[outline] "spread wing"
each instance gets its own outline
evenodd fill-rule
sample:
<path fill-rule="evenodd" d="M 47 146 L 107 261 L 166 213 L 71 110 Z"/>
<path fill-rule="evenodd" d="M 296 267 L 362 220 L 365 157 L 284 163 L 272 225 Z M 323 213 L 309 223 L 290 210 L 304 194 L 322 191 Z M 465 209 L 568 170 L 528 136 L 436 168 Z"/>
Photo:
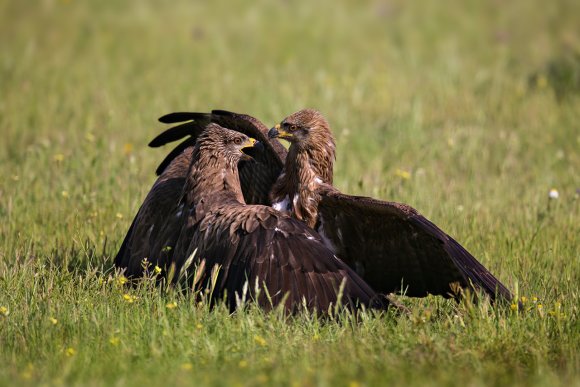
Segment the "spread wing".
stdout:
<path fill-rule="evenodd" d="M 185 177 L 189 169 L 191 158 L 192 148 L 190 147 L 176 157 L 157 179 L 140 208 L 131 225 L 115 258 L 115 265 L 120 268 L 125 268 L 128 276 L 138 276 L 142 275 L 141 261 L 147 257 L 151 262 L 154 257 L 150 257 L 151 248 L 156 242 L 162 227 L 166 222 L 166 217 L 176 213 L 182 196 L 185 183 Z"/>
<path fill-rule="evenodd" d="M 189 247 L 186 254 L 181 253 L 180 240 L 177 244 L 175 256 L 183 257 L 178 265 L 178 270 L 182 270 L 184 257 L 189 257 L 196 248 L 195 260 L 198 267 L 196 287 L 204 290 L 210 283 L 212 270 L 217 264 L 220 269 L 214 284 L 212 298 L 221 298 L 227 294 L 227 301 L 232 310 L 236 308 L 236 296 L 241 297 L 247 282 L 247 296 L 266 310 L 283 303 L 285 311 L 296 312 L 305 307 L 309 310 L 317 310 L 324 313 L 340 299 L 341 305 L 353 308 L 363 306 L 383 308 L 387 305 L 361 278 L 324 245 L 318 234 L 297 220 L 272 214 L 272 210 L 253 206 L 245 206 L 242 213 L 233 214 L 226 212 L 209 215 L 202 221 L 192 226 L 193 230 L 182 234 Z"/>
<path fill-rule="evenodd" d="M 366 197 L 350 196 L 332 190 L 323 194 L 318 208 L 319 214 L 319 232 L 328 240 L 339 257 L 352 267 L 378 292 L 388 293 L 404 290 L 406 295 L 419 297 L 431 294 L 449 297 L 454 296 L 453 283 L 458 283 L 462 288 L 473 287 L 486 293 L 494 300 L 496 296 L 510 300 L 512 296 L 508 289 L 499 281 L 461 245 L 414 209 L 404 204 L 382 201 Z"/>
<path fill-rule="evenodd" d="M 198 136 L 209 123 L 216 123 L 223 127 L 241 132 L 261 142 L 265 146 L 263 151 L 252 154 L 254 161 L 242 161 L 239 165 L 240 180 L 245 201 L 254 204 L 270 204 L 268 195 L 272 186 L 282 171 L 287 152 L 278 140 L 269 140 L 267 134 L 269 129 L 257 119 L 248 115 L 241 114 L 220 110 L 214 110 L 210 113 L 180 112 L 167 114 L 159 119 L 162 123 L 182 123 L 163 132 L 150 142 L 150 147 L 157 147 L 186 138 L 183 142 L 178 145 L 173 151 L 168 154 L 155 171 L 159 174 L 170 164 L 172 160 L 186 148 L 195 144 Z"/>
<path fill-rule="evenodd" d="M 191 160 L 191 151 L 198 137 L 208 124 L 213 122 L 248 135 L 262 142 L 265 150 L 253 153 L 254 161 L 242 161 L 238 166 L 243 195 L 247 203 L 269 204 L 268 192 L 280 173 L 287 153 L 284 147 L 277 141 L 270 141 L 267 137 L 268 128 L 259 121 L 251 116 L 218 110 L 208 113 L 172 113 L 159 118 L 162 123 L 175 123 L 186 121 L 163 132 L 150 142 L 150 147 L 157 147 L 186 138 L 166 156 L 157 169 L 159 177 L 148 194 L 133 221 L 115 258 L 116 267 L 126 268 L 126 274 L 138 276 L 142 274 L 141 262 L 143 258 L 153 259 L 150 255 L 153 243 L 157 243 L 162 227 L 166 222 L 167 214 L 174 214 L 182 196 L 185 179 Z"/>

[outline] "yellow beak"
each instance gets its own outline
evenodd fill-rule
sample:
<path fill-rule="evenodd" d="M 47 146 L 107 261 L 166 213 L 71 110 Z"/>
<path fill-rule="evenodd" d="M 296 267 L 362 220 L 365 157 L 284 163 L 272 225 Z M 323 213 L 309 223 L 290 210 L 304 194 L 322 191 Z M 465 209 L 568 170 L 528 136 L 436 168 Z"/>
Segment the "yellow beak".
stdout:
<path fill-rule="evenodd" d="M 246 139 L 248 140 L 243 144 L 242 150 L 244 148 L 253 147 L 255 145 L 256 141 L 255 139 L 250 137 L 250 138 Z"/>
<path fill-rule="evenodd" d="M 280 124 L 276 124 L 268 133 L 268 136 L 270 139 L 275 138 L 289 139 L 292 138 L 292 134 L 282 129 L 282 127 Z"/>
<path fill-rule="evenodd" d="M 252 154 L 254 151 L 249 149 L 253 149 L 259 145 L 257 144 L 261 144 L 253 138 L 248 138 L 245 143 L 244 143 L 240 149 L 240 151 L 242 154 L 242 159 L 249 160 L 247 159 L 252 159 Z"/>

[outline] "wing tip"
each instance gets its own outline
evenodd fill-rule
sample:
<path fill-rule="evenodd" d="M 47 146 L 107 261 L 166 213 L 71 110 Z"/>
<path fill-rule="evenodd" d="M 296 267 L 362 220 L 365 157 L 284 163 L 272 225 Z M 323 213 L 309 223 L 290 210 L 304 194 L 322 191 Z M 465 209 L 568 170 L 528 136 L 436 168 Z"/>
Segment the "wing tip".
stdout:
<path fill-rule="evenodd" d="M 206 118 L 210 113 L 196 112 L 173 112 L 164 115 L 158 118 L 158 121 L 162 123 L 169 124 L 176 123 L 193 120 L 202 118 Z"/>

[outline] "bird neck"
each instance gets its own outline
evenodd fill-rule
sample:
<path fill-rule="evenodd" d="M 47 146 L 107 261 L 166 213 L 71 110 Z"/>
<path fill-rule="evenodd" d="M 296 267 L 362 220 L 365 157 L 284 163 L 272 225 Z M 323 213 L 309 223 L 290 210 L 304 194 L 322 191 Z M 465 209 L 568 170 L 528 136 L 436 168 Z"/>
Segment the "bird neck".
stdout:
<path fill-rule="evenodd" d="M 197 148 L 194 152 L 185 187 L 185 195 L 189 204 L 198 204 L 203 200 L 204 203 L 211 203 L 213 199 L 223 201 L 226 196 L 240 203 L 244 203 L 243 195 L 241 191 L 237 165 L 232 165 L 233 163 L 206 150 Z"/>
<path fill-rule="evenodd" d="M 295 143 L 290 146 L 288 155 L 286 159 L 285 172 L 289 179 L 301 186 L 309 185 L 314 180 L 320 180 L 320 182 L 331 185 L 333 180 L 333 169 L 335 157 L 335 144 L 332 136 L 325 138 L 313 138 L 304 144 L 297 144 Z"/>
<path fill-rule="evenodd" d="M 326 142 L 325 147 L 292 144 L 288 153 L 284 170 L 273 187 L 271 197 L 275 208 L 282 210 L 289 210 L 293 217 L 305 222 L 308 226 L 312 227 L 316 224 L 318 213 L 317 208 L 320 197 L 319 189 L 322 184 L 332 185 L 334 154 L 334 140 Z"/>

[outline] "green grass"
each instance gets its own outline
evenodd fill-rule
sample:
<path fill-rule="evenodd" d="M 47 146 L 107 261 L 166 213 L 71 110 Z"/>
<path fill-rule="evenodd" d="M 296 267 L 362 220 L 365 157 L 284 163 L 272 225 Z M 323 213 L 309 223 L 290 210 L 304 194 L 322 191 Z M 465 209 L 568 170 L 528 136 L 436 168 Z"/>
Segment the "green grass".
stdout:
<path fill-rule="evenodd" d="M 316 6 L 300 1 L 217 2 L 211 5 L 191 2 L 42 0 L 26 2 L 0 0 L 0 351 L 0 385 L 139 385 L 143 384 L 192 385 L 580 385 L 580 326 L 578 320 L 580 269 L 579 179 L 580 159 L 579 35 L 580 5 L 577 1 L 423 1 L 319 2 Z M 409 316 L 363 314 L 359 322 L 344 314 L 329 322 L 303 315 L 288 319 L 251 308 L 231 316 L 222 308 L 212 311 L 185 295 L 144 284 L 134 291 L 122 287 L 112 268 L 112 259 L 141 201 L 154 180 L 154 168 L 168 150 L 147 150 L 146 143 L 162 129 L 155 118 L 170 111 L 220 108 L 249 113 L 272 125 L 289 113 L 305 107 L 319 108 L 329 119 L 339 143 L 335 182 L 342 191 L 409 203 L 454 236 L 519 296 L 527 297 L 525 313 L 483 305 L 458 305 L 441 299 L 403 300 L 414 312 Z M 560 191 L 558 200 L 547 199 L 551 187 Z"/>

